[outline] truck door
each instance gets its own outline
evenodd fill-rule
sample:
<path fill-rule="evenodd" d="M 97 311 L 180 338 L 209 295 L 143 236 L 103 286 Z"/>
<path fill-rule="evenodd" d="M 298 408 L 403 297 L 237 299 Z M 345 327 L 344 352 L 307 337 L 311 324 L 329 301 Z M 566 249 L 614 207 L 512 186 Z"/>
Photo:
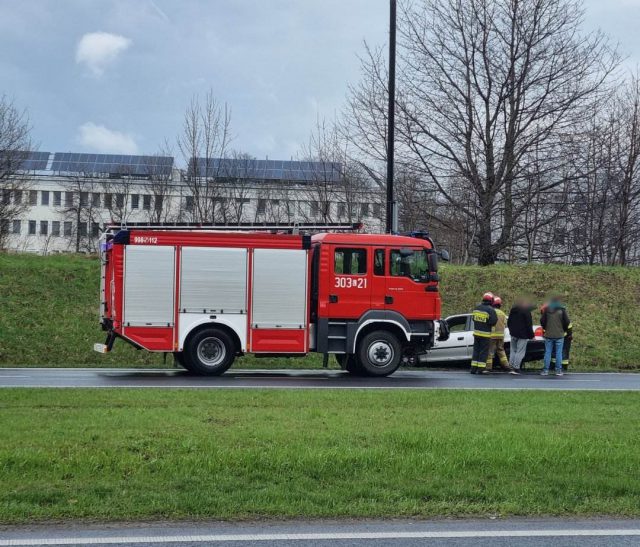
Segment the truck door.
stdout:
<path fill-rule="evenodd" d="M 371 281 L 371 302 L 370 309 L 377 310 L 385 310 L 385 298 L 387 295 L 387 275 L 388 251 L 384 248 L 373 248 L 373 275 L 370 277 Z"/>
<path fill-rule="evenodd" d="M 385 309 L 397 311 L 408 319 L 419 319 L 423 317 L 431 317 L 437 312 L 432 298 L 426 298 L 429 276 L 429 269 L 426 250 L 422 248 L 391 248 L 389 254 L 389 273 L 386 284 L 387 294 L 385 298 Z"/>
<path fill-rule="evenodd" d="M 369 310 L 371 305 L 371 285 L 369 275 L 370 268 L 369 263 L 371 250 L 364 247 L 350 246 L 336 246 L 333 250 L 333 265 L 328 293 L 328 308 L 330 318 L 357 319 L 365 312 Z"/>

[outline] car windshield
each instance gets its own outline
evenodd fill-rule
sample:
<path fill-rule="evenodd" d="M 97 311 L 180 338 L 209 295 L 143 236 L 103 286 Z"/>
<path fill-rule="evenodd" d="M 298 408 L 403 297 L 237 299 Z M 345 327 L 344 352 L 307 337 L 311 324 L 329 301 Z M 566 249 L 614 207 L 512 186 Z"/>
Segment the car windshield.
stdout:
<path fill-rule="evenodd" d="M 391 276 L 397 276 L 408 277 L 418 282 L 427 282 L 429 279 L 429 269 L 426 250 L 422 250 L 414 249 L 395 249 L 391 251 L 391 262 L 390 266 L 391 270 Z"/>

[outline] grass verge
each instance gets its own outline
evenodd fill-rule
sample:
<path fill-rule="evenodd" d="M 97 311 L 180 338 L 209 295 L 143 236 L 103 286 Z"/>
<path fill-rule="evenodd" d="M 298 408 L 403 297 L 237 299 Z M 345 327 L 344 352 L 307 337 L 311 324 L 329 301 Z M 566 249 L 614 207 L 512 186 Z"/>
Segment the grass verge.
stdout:
<path fill-rule="evenodd" d="M 501 515 L 640 515 L 640 445 L 638 408 L 640 393 L 412 391 L 160 390 L 14 390 L 2 390 L 0 413 L 0 523 L 21 523 L 47 519 L 77 519 L 122 520 L 203 518 L 232 519 L 263 517 L 347 517 Z"/>
<path fill-rule="evenodd" d="M 41 256 L 0 253 L 0 366 L 83 366 L 92 365 L 108 367 L 153 365 L 158 366 L 172 366 L 172 358 L 164 362 L 161 355 L 136 350 L 119 340 L 110 355 L 99 355 L 92 351 L 94 342 L 104 340 L 98 325 L 98 300 L 99 264 L 97 259 L 71 255 Z M 637 318 L 640 314 L 640 269 L 615 267 L 512 266 L 502 265 L 484 268 L 444 265 L 441 274 L 441 289 L 444 315 L 469 311 L 484 291 L 491 290 L 502 296 L 508 307 L 519 294 L 530 293 L 540 302 L 550 293 L 564 294 L 574 326 L 574 341 L 572 353 L 572 369 L 577 370 L 640 370 L 640 331 L 637 327 Z M 321 359 L 318 355 L 300 359 L 257 359 L 244 356 L 236 366 L 247 368 L 321 368 Z"/>

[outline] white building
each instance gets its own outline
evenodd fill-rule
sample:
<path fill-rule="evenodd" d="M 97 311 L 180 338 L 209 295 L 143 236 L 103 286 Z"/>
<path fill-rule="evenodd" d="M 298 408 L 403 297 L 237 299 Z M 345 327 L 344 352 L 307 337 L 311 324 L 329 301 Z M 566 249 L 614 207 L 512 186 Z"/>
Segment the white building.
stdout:
<path fill-rule="evenodd" d="M 349 180 L 343 175 L 341 164 L 318 162 L 241 159 L 194 158 L 185 170 L 176 169 L 172 157 L 58 153 L 30 153 L 23 170 L 15 174 L 13 185 L 0 188 L 0 199 L 13 214 L 1 220 L 5 247 L 10 250 L 42 253 L 57 252 L 95 252 L 101 228 L 108 223 L 147 222 L 218 222 L 232 225 L 240 222 L 259 223 L 282 222 L 364 222 L 368 232 L 380 231 L 384 224 L 383 197 L 379 190 Z"/>

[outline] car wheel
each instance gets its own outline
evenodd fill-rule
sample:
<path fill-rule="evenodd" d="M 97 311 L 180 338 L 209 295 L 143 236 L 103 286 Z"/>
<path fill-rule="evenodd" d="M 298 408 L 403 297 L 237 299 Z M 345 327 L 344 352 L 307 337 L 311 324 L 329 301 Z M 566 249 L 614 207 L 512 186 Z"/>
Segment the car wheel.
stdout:
<path fill-rule="evenodd" d="M 402 348 L 400 343 L 395 335 L 387 331 L 380 330 L 374 331 L 366 335 L 359 341 L 357 351 L 357 359 L 359 367 L 364 374 L 368 376 L 388 376 L 397 370 L 400 364 L 402 353 Z"/>
<path fill-rule="evenodd" d="M 236 348 L 233 339 L 224 330 L 217 328 L 207 328 L 199 331 L 188 340 L 183 356 L 185 368 L 196 374 L 211 376 L 215 376 L 223 374 L 232 364 L 235 358 Z"/>

